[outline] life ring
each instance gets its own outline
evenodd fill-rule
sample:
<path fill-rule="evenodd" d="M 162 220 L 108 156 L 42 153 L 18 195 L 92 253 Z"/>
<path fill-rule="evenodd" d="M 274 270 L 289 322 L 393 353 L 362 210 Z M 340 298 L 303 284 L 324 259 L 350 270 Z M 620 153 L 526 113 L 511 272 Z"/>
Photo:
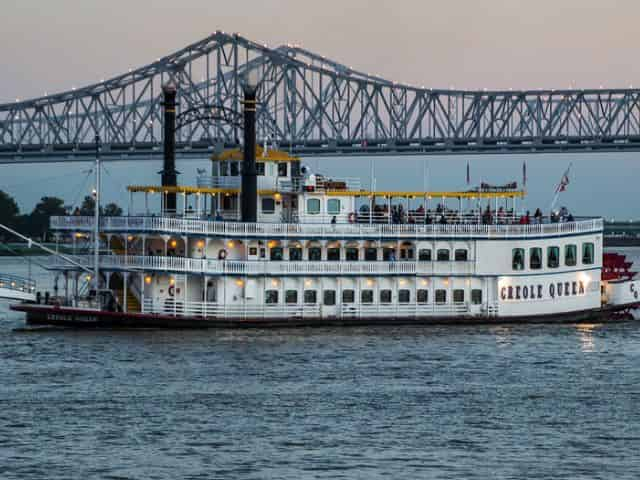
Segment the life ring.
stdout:
<path fill-rule="evenodd" d="M 170 285 L 168 289 L 168 294 L 170 297 L 174 297 L 175 285 Z"/>
<path fill-rule="evenodd" d="M 355 212 L 351 212 L 348 217 L 348 218 L 349 223 L 355 223 L 356 221 L 356 216 Z"/>
<path fill-rule="evenodd" d="M 218 258 L 220 260 L 225 260 L 227 255 L 227 254 L 226 250 L 223 249 L 219 251 Z"/>

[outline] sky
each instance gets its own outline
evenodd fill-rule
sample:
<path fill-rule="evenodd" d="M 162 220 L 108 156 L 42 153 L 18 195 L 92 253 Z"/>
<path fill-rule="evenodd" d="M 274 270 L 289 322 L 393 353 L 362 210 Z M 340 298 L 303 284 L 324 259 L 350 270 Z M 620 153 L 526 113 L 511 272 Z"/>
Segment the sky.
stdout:
<path fill-rule="evenodd" d="M 0 39 L 1 77 L 0 102 L 27 98 L 86 85 L 148 63 L 216 31 L 237 32 L 250 39 L 275 46 L 291 42 L 362 71 L 378 74 L 388 79 L 432 88 L 509 89 L 616 87 L 640 86 L 640 68 L 636 41 L 640 4 L 637 0 L 478 0 L 393 0 L 324 0 L 320 2 L 284 0 L 155 0 L 151 2 L 115 0 L 1 0 Z M 544 204 L 569 162 L 574 162 L 574 181 L 568 203 L 604 215 L 640 218 L 637 208 L 636 179 L 640 171 L 635 154 L 528 155 L 532 204 Z M 23 210 L 29 210 L 42 194 L 74 195 L 66 192 L 83 179 L 85 164 L 38 166 L 0 166 L 0 187 L 17 197 Z M 519 179 L 523 156 L 471 157 L 473 168 L 484 179 Z M 434 189 L 463 187 L 466 157 L 433 157 L 430 161 Z M 411 188 L 415 178 L 408 176 L 422 159 L 377 159 L 379 177 L 396 183 L 388 188 Z M 131 177 L 151 183 L 158 169 L 147 162 L 135 165 L 111 164 L 114 177 L 121 171 L 124 183 Z M 344 162 L 320 161 L 319 168 L 337 174 L 369 176 L 368 160 Z M 112 191 L 115 199 L 123 198 L 120 185 Z M 195 172 L 197 161 L 179 170 Z"/>

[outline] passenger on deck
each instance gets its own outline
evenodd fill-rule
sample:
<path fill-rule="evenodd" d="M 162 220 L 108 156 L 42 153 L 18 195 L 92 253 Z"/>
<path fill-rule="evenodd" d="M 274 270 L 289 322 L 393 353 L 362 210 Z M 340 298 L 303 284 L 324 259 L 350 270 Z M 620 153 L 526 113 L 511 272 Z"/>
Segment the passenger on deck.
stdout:
<path fill-rule="evenodd" d="M 539 209 L 541 208 L 537 208 L 534 214 L 534 220 L 536 224 L 541 224 L 542 222 L 542 216 L 543 218 L 542 211 Z"/>
<path fill-rule="evenodd" d="M 444 225 L 448 224 L 447 219 L 444 213 L 442 213 L 439 220 L 439 224 Z"/>
<path fill-rule="evenodd" d="M 224 221 L 224 219 L 220 212 L 218 211 L 216 212 L 215 221 Z"/>

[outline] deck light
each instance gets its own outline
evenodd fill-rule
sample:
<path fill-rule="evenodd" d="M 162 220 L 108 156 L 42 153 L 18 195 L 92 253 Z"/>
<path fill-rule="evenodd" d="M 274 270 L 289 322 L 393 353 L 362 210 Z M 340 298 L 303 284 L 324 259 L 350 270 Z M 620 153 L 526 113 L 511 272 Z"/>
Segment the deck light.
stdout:
<path fill-rule="evenodd" d="M 272 283 L 272 286 L 277 287 L 278 285 L 279 284 L 277 279 L 273 279 L 271 283 Z"/>
<path fill-rule="evenodd" d="M 305 285 L 306 287 L 310 287 L 312 284 L 312 280 L 309 279 L 305 281 Z"/>
<path fill-rule="evenodd" d="M 177 241 L 175 240 L 171 240 L 170 245 L 173 249 L 174 248 L 177 246 Z"/>
<path fill-rule="evenodd" d="M 152 277 L 148 275 L 145 278 L 145 282 L 147 285 L 151 284 L 152 281 Z"/>
<path fill-rule="evenodd" d="M 91 281 L 92 278 L 91 275 L 87 275 L 86 278 L 87 281 Z"/>
<path fill-rule="evenodd" d="M 205 244 L 203 240 L 201 240 L 197 242 L 197 247 L 201 249 L 202 248 L 203 248 Z"/>
<path fill-rule="evenodd" d="M 236 284 L 238 287 L 242 287 L 244 284 L 243 280 L 238 280 L 237 279 Z"/>
<path fill-rule="evenodd" d="M 427 286 L 428 284 L 428 280 L 424 279 L 421 280 L 421 285 L 423 286 Z"/>

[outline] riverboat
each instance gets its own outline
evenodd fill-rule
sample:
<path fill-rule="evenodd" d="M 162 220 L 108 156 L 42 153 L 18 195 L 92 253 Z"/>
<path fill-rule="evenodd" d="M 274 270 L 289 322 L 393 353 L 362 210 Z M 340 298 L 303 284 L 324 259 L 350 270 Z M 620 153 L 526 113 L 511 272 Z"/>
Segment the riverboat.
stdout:
<path fill-rule="evenodd" d="M 28 323 L 88 327 L 173 327 L 177 328 L 432 324 L 606 321 L 639 306 L 639 286 L 625 257 L 603 253 L 603 220 L 595 217 L 524 217 L 524 191 L 515 184 L 500 186 L 483 185 L 463 191 L 379 191 L 363 188 L 358 179 L 322 175 L 304 166 L 299 158 L 256 144 L 252 128 L 245 128 L 245 150 L 226 150 L 213 156 L 211 173 L 199 175 L 196 186 L 177 186 L 172 163 L 165 160 L 162 185 L 131 186 L 127 216 L 101 218 L 76 216 L 53 217 L 50 224 L 59 242 L 66 240 L 75 245 L 92 238 L 99 248 L 93 255 L 52 257 L 57 287 L 48 300 L 11 306 L 14 310 L 25 312 Z"/>

